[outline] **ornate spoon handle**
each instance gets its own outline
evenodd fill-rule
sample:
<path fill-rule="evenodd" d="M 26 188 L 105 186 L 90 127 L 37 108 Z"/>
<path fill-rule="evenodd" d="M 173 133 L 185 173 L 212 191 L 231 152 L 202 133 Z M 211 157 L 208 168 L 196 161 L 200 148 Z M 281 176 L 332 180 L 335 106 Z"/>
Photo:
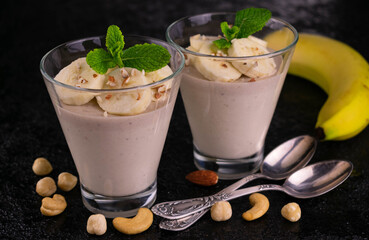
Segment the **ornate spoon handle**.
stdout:
<path fill-rule="evenodd" d="M 275 190 L 284 191 L 283 187 L 279 185 L 259 185 L 227 193 L 218 193 L 208 197 L 182 200 L 162 203 L 155 205 L 152 209 L 153 213 L 159 216 L 169 219 L 177 219 L 188 216 L 194 213 L 205 209 L 211 206 L 215 203 L 221 201 L 230 200 L 236 198 L 253 193 L 262 191 L 271 190 Z"/>
<path fill-rule="evenodd" d="M 168 219 L 164 219 L 160 222 L 159 227 L 162 229 L 173 231 L 180 231 L 186 229 L 192 225 L 201 218 L 204 214 L 210 210 L 210 206 L 208 208 L 192 214 L 188 216 L 177 219 L 172 220 Z M 220 191 L 219 193 L 230 192 L 235 190 L 239 188 L 249 182 L 256 179 L 261 178 L 266 178 L 268 177 L 262 174 L 258 173 L 256 174 L 250 175 L 241 179 Z"/>
<path fill-rule="evenodd" d="M 159 226 L 162 230 L 163 229 L 171 231 L 181 231 L 185 229 L 186 229 L 192 225 L 206 213 L 211 209 L 209 208 L 208 208 L 197 212 L 196 212 L 188 216 L 178 219 L 164 219 L 160 222 Z"/>

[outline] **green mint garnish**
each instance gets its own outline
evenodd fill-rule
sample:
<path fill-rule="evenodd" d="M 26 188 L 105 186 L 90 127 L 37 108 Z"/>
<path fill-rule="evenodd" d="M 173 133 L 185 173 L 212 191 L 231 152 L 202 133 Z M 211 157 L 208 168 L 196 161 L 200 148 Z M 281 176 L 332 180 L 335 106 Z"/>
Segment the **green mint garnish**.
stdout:
<path fill-rule="evenodd" d="M 246 38 L 249 36 L 262 29 L 271 17 L 271 13 L 268 9 L 260 8 L 248 8 L 243 10 L 237 11 L 234 24 L 230 29 L 228 22 L 222 22 L 220 26 L 225 38 L 213 41 L 213 42 L 219 49 L 230 48 L 232 39 L 239 38 Z"/>
<path fill-rule="evenodd" d="M 123 60 L 124 66 L 129 67 L 135 68 L 139 70 L 145 70 L 145 72 L 149 72 L 154 71 L 163 67 L 169 63 L 171 57 L 168 51 L 163 47 L 159 45 L 153 44 L 143 43 L 145 44 L 138 44 L 123 51 L 122 56 L 121 54 Z"/>
<path fill-rule="evenodd" d="M 107 51 L 101 48 L 90 51 L 87 55 L 86 61 L 94 71 L 100 74 L 105 74 L 109 68 L 114 68 L 114 66 L 135 68 L 139 70 L 145 70 L 145 72 L 149 72 L 157 70 L 165 66 L 169 63 L 171 56 L 167 49 L 159 45 L 153 44 L 137 44 L 127 49 L 123 50 L 125 44 L 123 35 L 119 28 L 115 25 L 110 25 L 107 31 L 106 40 L 106 45 Z"/>

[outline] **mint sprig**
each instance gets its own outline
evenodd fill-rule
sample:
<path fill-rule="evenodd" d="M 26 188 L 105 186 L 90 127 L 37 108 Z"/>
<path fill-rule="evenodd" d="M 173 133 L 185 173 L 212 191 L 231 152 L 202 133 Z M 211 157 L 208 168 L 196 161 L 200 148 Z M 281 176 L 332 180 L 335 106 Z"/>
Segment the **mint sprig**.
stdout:
<path fill-rule="evenodd" d="M 271 13 L 268 9 L 260 8 L 248 8 L 243 10 L 237 11 L 235 19 L 234 24 L 230 29 L 230 25 L 226 22 L 222 22 L 220 26 L 223 34 L 225 38 L 219 39 L 212 42 L 220 49 L 229 48 L 231 45 L 231 41 L 236 38 L 246 38 L 249 36 L 262 29 L 271 17 Z"/>
<path fill-rule="evenodd" d="M 90 51 L 87 55 L 86 60 L 90 67 L 98 73 L 101 74 L 105 74 L 109 68 L 114 68 L 114 66 L 135 68 L 139 70 L 145 70 L 145 72 L 151 72 L 159 69 L 165 66 L 169 63 L 171 56 L 167 49 L 159 45 L 153 44 L 137 44 L 129 48 L 124 50 L 125 43 L 124 41 L 124 37 L 118 26 L 114 25 L 110 25 L 107 31 L 106 40 L 106 46 L 107 50 L 100 48 Z"/>

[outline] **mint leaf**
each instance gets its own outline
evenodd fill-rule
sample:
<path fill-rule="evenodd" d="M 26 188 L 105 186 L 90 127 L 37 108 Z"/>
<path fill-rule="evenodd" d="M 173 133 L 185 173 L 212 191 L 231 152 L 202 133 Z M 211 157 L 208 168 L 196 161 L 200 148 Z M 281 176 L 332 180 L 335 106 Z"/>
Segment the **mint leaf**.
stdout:
<path fill-rule="evenodd" d="M 118 26 L 114 25 L 109 26 L 109 27 L 107 31 L 106 40 L 106 46 L 108 50 L 113 57 L 115 62 L 119 67 L 123 67 L 123 63 L 121 59 L 121 53 L 123 49 L 125 44 L 124 39 L 124 37 Z"/>
<path fill-rule="evenodd" d="M 101 74 L 105 74 L 109 68 L 113 68 L 118 65 L 120 68 L 125 66 L 135 68 L 149 72 L 157 70 L 165 66 L 169 63 L 171 56 L 167 49 L 159 45 L 153 44 L 138 44 L 126 50 L 122 50 L 125 46 L 124 37 L 118 26 L 114 25 L 110 25 L 107 31 L 106 42 L 107 51 L 101 48 L 90 51 L 87 55 L 86 60 L 90 67 L 98 73 Z"/>
<path fill-rule="evenodd" d="M 236 13 L 236 16 L 234 25 L 240 28 L 236 38 L 246 38 L 251 35 L 258 31 L 259 31 L 264 27 L 266 23 L 271 17 L 271 13 L 268 9 L 258 8 L 250 8 L 242 10 L 241 10 Z"/>
<path fill-rule="evenodd" d="M 220 26 L 221 26 L 221 29 L 225 37 L 228 41 L 230 41 L 237 36 L 237 35 L 240 30 L 237 26 L 232 26 L 232 28 L 230 28 L 227 22 L 222 22 Z"/>
<path fill-rule="evenodd" d="M 261 8 L 249 8 L 247 9 L 241 10 L 236 13 L 235 22 L 231 29 L 227 22 L 222 22 L 220 25 L 222 31 L 224 35 L 225 39 L 221 39 L 213 41 L 213 42 L 219 49 L 230 48 L 232 39 L 237 38 L 246 38 L 256 32 L 261 30 L 265 25 L 267 21 L 271 18 L 271 13 L 269 10 Z"/>
<path fill-rule="evenodd" d="M 107 31 L 106 40 L 106 46 L 109 51 L 113 56 L 118 52 L 123 50 L 124 46 L 124 37 L 118 26 L 114 25 L 110 25 Z"/>
<path fill-rule="evenodd" d="M 93 70 L 100 74 L 105 74 L 109 68 L 112 68 L 116 66 L 114 59 L 109 52 L 108 52 L 103 49 L 99 48 L 100 49 L 95 49 L 87 54 L 86 61 L 90 66 Z"/>
<path fill-rule="evenodd" d="M 135 68 L 139 70 L 145 70 L 145 72 L 151 72 L 159 69 L 165 66 L 169 63 L 171 56 L 168 51 L 168 50 L 161 46 L 160 45 L 144 43 L 145 44 L 138 44 L 123 51 L 121 56 L 124 66 L 129 67 Z"/>
<path fill-rule="evenodd" d="M 229 48 L 231 46 L 231 42 L 230 42 L 227 40 L 223 38 L 221 39 L 220 39 L 213 41 L 214 45 L 218 48 L 220 49 Z"/>

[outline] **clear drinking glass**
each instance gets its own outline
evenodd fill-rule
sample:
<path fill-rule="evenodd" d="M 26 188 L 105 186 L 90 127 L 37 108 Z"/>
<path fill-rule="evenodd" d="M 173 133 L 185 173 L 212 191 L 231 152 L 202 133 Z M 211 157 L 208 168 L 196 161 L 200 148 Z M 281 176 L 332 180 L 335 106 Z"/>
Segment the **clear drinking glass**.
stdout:
<path fill-rule="evenodd" d="M 267 36 L 271 34 L 279 34 L 280 43 L 275 44 L 276 48 L 272 49 L 268 46 L 270 53 L 255 56 L 241 57 L 230 57 L 223 54 L 204 54 L 186 49 L 190 44 L 189 37 L 199 34 L 209 36 L 217 36 L 222 35 L 220 24 L 224 21 L 233 24 L 235 17 L 235 13 L 208 13 L 180 19 L 169 26 L 166 32 L 167 41 L 177 47 L 185 54 L 186 62 L 180 89 L 193 138 L 193 146 L 194 162 L 197 168 L 216 171 L 221 179 L 236 179 L 252 173 L 258 170 L 263 158 L 264 145 L 265 139 L 284 81 L 298 37 L 298 33 L 291 25 L 284 21 L 276 18 L 271 18 L 263 29 L 253 35 L 268 42 Z M 260 61 L 273 61 L 275 65 L 275 70 L 274 74 L 256 79 L 244 77 L 232 82 L 209 81 L 206 76 L 198 72 L 196 64 L 206 59 L 216 62 L 220 65 L 212 68 L 228 68 L 224 64 L 220 64 L 223 60 L 233 65 L 242 64 L 257 67 Z"/>
<path fill-rule="evenodd" d="M 64 84 L 53 79 L 59 71 L 73 61 L 86 55 L 91 49 L 105 47 L 105 37 L 94 37 L 68 42 L 57 47 L 48 52 L 41 60 L 40 69 L 77 169 L 79 176 L 83 203 L 90 211 L 103 214 L 107 217 L 126 216 L 135 216 L 139 207 L 150 207 L 155 201 L 157 188 L 156 181 L 157 171 L 170 120 L 180 84 L 181 74 L 184 64 L 184 58 L 182 53 L 164 41 L 140 36 L 125 36 L 125 47 L 127 48 L 136 44 L 149 43 L 154 43 L 165 47 L 171 55 L 170 64 L 173 74 L 164 79 L 147 85 L 121 89 L 84 89 Z M 138 98 L 148 93 L 153 100 L 145 111 L 136 115 L 126 116 L 107 114 L 99 107 L 96 101 L 97 97 L 107 97 L 116 94 L 136 94 Z M 94 98 L 86 104 L 79 106 L 65 104 L 60 96 L 62 92 L 70 94 L 82 94 L 86 97 L 90 96 Z M 161 86 L 166 86 L 167 90 L 163 92 Z"/>

